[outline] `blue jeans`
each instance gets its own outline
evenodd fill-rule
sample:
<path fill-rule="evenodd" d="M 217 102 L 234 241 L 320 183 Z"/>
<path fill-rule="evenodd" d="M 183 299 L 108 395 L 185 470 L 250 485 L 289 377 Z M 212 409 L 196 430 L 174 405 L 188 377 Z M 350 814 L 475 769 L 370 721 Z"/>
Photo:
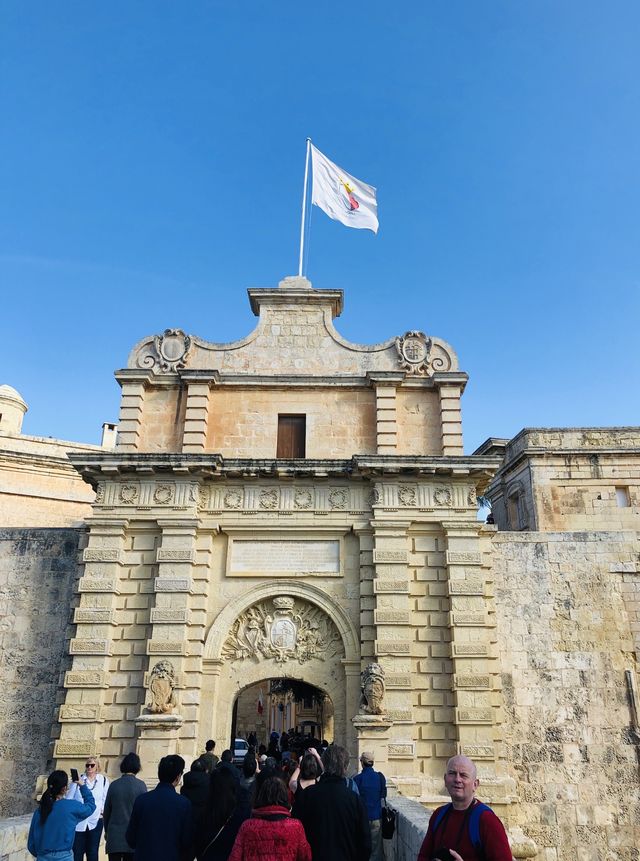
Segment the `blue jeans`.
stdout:
<path fill-rule="evenodd" d="M 76 831 L 73 848 L 73 855 L 74 861 L 82 861 L 86 853 L 86 861 L 98 861 L 98 849 L 103 829 L 103 820 L 100 818 L 95 828 L 90 830 Z"/>

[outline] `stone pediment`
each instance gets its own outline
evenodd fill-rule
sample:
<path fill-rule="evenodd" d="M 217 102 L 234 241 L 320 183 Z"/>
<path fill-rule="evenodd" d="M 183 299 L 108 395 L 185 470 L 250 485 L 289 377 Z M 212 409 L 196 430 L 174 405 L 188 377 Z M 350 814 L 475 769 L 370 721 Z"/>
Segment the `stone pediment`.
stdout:
<path fill-rule="evenodd" d="M 446 342 L 418 331 L 410 331 L 373 345 L 351 343 L 343 338 L 334 327 L 333 320 L 342 310 L 342 290 L 314 290 L 305 278 L 286 278 L 274 289 L 252 289 L 248 291 L 252 309 L 259 318 L 257 327 L 245 338 L 229 343 L 213 343 L 177 329 L 167 329 L 163 333 L 145 338 L 136 345 L 130 354 L 127 367 L 136 370 L 149 370 L 155 375 L 175 374 L 183 371 L 210 372 L 224 377 L 337 376 L 361 378 L 376 372 L 393 372 L 424 379 L 440 373 L 458 372 L 457 355 Z"/>

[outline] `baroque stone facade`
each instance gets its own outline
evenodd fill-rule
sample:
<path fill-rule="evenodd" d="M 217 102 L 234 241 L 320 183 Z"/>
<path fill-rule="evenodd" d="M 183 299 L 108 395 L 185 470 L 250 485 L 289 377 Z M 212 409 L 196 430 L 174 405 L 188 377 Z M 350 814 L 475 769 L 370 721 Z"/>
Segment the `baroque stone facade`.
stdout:
<path fill-rule="evenodd" d="M 471 456 L 463 454 L 460 400 L 467 378 L 448 343 L 416 329 L 373 346 L 346 343 L 332 325 L 342 306 L 342 291 L 314 290 L 305 279 L 292 278 L 275 288 L 248 291 L 259 324 L 248 337 L 230 344 L 209 343 L 175 328 L 140 341 L 117 376 L 123 392 L 116 450 L 73 452 L 68 457 L 96 495 L 86 526 L 60 705 L 53 735 L 53 760 L 66 769 L 88 754 L 100 754 L 112 776 L 122 755 L 135 747 L 151 780 L 159 757 L 172 751 L 194 758 L 209 736 L 228 747 L 239 695 L 283 676 L 307 682 L 330 695 L 333 733 L 355 756 L 373 747 L 377 764 L 397 791 L 431 806 L 444 800 L 442 776 L 447 758 L 460 750 L 477 760 L 482 793 L 517 835 L 517 857 L 622 859 L 637 859 L 639 798 L 637 672 L 640 632 L 637 471 L 640 455 L 633 432 L 526 430 L 511 442 L 492 439 Z M 497 527 L 477 522 L 477 496 L 491 497 Z M 286 452 L 292 419 L 299 448 Z M 601 509 L 617 515 L 600 522 Z M 588 779 L 595 763 L 599 780 Z"/>

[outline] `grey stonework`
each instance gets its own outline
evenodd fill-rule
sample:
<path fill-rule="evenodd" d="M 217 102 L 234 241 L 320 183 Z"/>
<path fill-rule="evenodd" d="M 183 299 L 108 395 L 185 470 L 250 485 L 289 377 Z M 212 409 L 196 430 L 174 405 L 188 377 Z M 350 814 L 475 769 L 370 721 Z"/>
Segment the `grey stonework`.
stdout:
<path fill-rule="evenodd" d="M 2 657 L 0 665 L 0 797 L 0 816 L 25 814 L 34 808 L 31 799 L 37 775 L 45 771 L 51 756 L 51 726 L 63 694 L 62 680 L 64 672 L 71 664 L 67 657 L 71 628 L 72 609 L 79 574 L 77 560 L 79 544 L 85 529 L 0 529 L 0 650 Z"/>

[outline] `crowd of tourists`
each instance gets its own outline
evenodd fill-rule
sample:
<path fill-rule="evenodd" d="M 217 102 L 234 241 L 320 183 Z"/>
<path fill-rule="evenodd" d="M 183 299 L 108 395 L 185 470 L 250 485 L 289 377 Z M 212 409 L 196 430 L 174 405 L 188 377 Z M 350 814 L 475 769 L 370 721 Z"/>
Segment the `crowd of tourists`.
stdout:
<path fill-rule="evenodd" d="M 217 757 L 213 740 L 185 773 L 185 760 L 177 754 L 163 757 L 158 766 L 158 785 L 151 791 L 137 776 L 142 766 L 136 753 L 127 754 L 120 764 L 121 777 L 110 783 L 96 757 L 88 757 L 84 773 L 55 771 L 50 774 L 38 808 L 33 814 L 28 840 L 28 851 L 40 861 L 97 861 L 101 837 L 104 830 L 109 861 L 330 861 L 384 861 L 383 839 L 392 835 L 394 814 L 386 806 L 386 777 L 374 768 L 374 752 L 363 752 L 360 758 L 361 772 L 348 777 L 349 753 L 339 745 L 310 744 L 298 751 L 271 738 L 269 746 L 251 747 L 238 768 L 229 749 Z M 474 798 L 478 782 L 474 764 L 463 755 L 450 759 L 444 781 L 452 802 L 434 811 L 417 861 L 512 861 L 504 826 L 488 807 Z"/>

